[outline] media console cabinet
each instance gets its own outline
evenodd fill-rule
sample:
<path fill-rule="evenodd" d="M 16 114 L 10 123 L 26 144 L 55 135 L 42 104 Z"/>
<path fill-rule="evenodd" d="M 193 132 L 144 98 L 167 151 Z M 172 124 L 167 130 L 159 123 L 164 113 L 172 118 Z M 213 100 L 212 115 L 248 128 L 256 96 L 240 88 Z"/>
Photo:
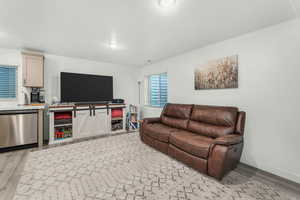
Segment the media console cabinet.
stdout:
<path fill-rule="evenodd" d="M 118 133 L 126 132 L 125 126 L 126 120 L 126 104 L 96 104 L 94 105 L 90 105 L 70 106 L 66 105 L 50 106 L 49 109 L 49 124 L 50 122 L 49 129 L 50 129 L 49 136 L 49 145 L 54 144 L 66 142 L 70 142 L 74 140 L 83 138 L 99 136 Z"/>

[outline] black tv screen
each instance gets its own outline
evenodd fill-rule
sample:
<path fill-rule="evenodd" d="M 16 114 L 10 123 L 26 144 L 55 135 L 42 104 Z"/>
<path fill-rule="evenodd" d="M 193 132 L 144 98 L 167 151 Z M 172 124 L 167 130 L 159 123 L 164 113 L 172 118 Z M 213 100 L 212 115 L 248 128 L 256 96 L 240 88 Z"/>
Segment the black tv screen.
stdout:
<path fill-rule="evenodd" d="M 113 97 L 113 76 L 104 76 L 84 74 L 71 73 L 61 72 L 61 102 L 95 102 L 112 101 Z"/>

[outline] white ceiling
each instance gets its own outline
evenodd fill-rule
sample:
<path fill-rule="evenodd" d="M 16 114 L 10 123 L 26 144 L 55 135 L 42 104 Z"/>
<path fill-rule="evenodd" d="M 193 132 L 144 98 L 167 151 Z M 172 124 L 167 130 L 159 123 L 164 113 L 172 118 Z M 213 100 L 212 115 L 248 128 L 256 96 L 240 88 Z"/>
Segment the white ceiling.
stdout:
<path fill-rule="evenodd" d="M 161 9 L 157 4 L 157 0 L 0 0 L 0 47 L 7 48 L 27 48 L 39 50 L 52 54 L 83 58 L 137 66 L 143 66 L 149 58 L 153 62 L 219 41 L 282 22 L 296 17 L 296 11 L 300 6 L 299 0 L 178 0 L 176 5 L 171 9 Z M 105 45 L 113 38 L 116 38 L 119 49 L 112 50 Z"/>

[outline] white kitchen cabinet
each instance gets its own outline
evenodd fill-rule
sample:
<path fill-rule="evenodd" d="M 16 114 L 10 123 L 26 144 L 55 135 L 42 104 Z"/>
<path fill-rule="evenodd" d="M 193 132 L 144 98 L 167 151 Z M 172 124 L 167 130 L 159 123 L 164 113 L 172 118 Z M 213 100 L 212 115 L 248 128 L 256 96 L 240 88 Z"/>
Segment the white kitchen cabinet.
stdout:
<path fill-rule="evenodd" d="M 44 87 L 44 57 L 41 55 L 35 55 L 22 53 L 23 63 L 23 86 L 26 87 L 35 87 L 40 88 Z"/>

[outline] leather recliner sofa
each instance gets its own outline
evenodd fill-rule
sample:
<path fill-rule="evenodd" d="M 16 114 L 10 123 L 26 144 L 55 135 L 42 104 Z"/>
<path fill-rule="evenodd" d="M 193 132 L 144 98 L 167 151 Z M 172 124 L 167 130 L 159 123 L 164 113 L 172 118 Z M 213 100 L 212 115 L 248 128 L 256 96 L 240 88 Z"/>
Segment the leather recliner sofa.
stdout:
<path fill-rule="evenodd" d="M 201 172 L 220 180 L 230 171 L 235 169 L 240 160 L 243 147 L 243 138 L 246 114 L 245 112 L 241 112 L 235 107 L 206 106 L 202 105 L 172 104 L 166 104 L 159 118 L 147 118 L 143 119 L 140 131 L 141 140 L 145 143 L 162 152 L 167 154 L 176 159 Z"/>

